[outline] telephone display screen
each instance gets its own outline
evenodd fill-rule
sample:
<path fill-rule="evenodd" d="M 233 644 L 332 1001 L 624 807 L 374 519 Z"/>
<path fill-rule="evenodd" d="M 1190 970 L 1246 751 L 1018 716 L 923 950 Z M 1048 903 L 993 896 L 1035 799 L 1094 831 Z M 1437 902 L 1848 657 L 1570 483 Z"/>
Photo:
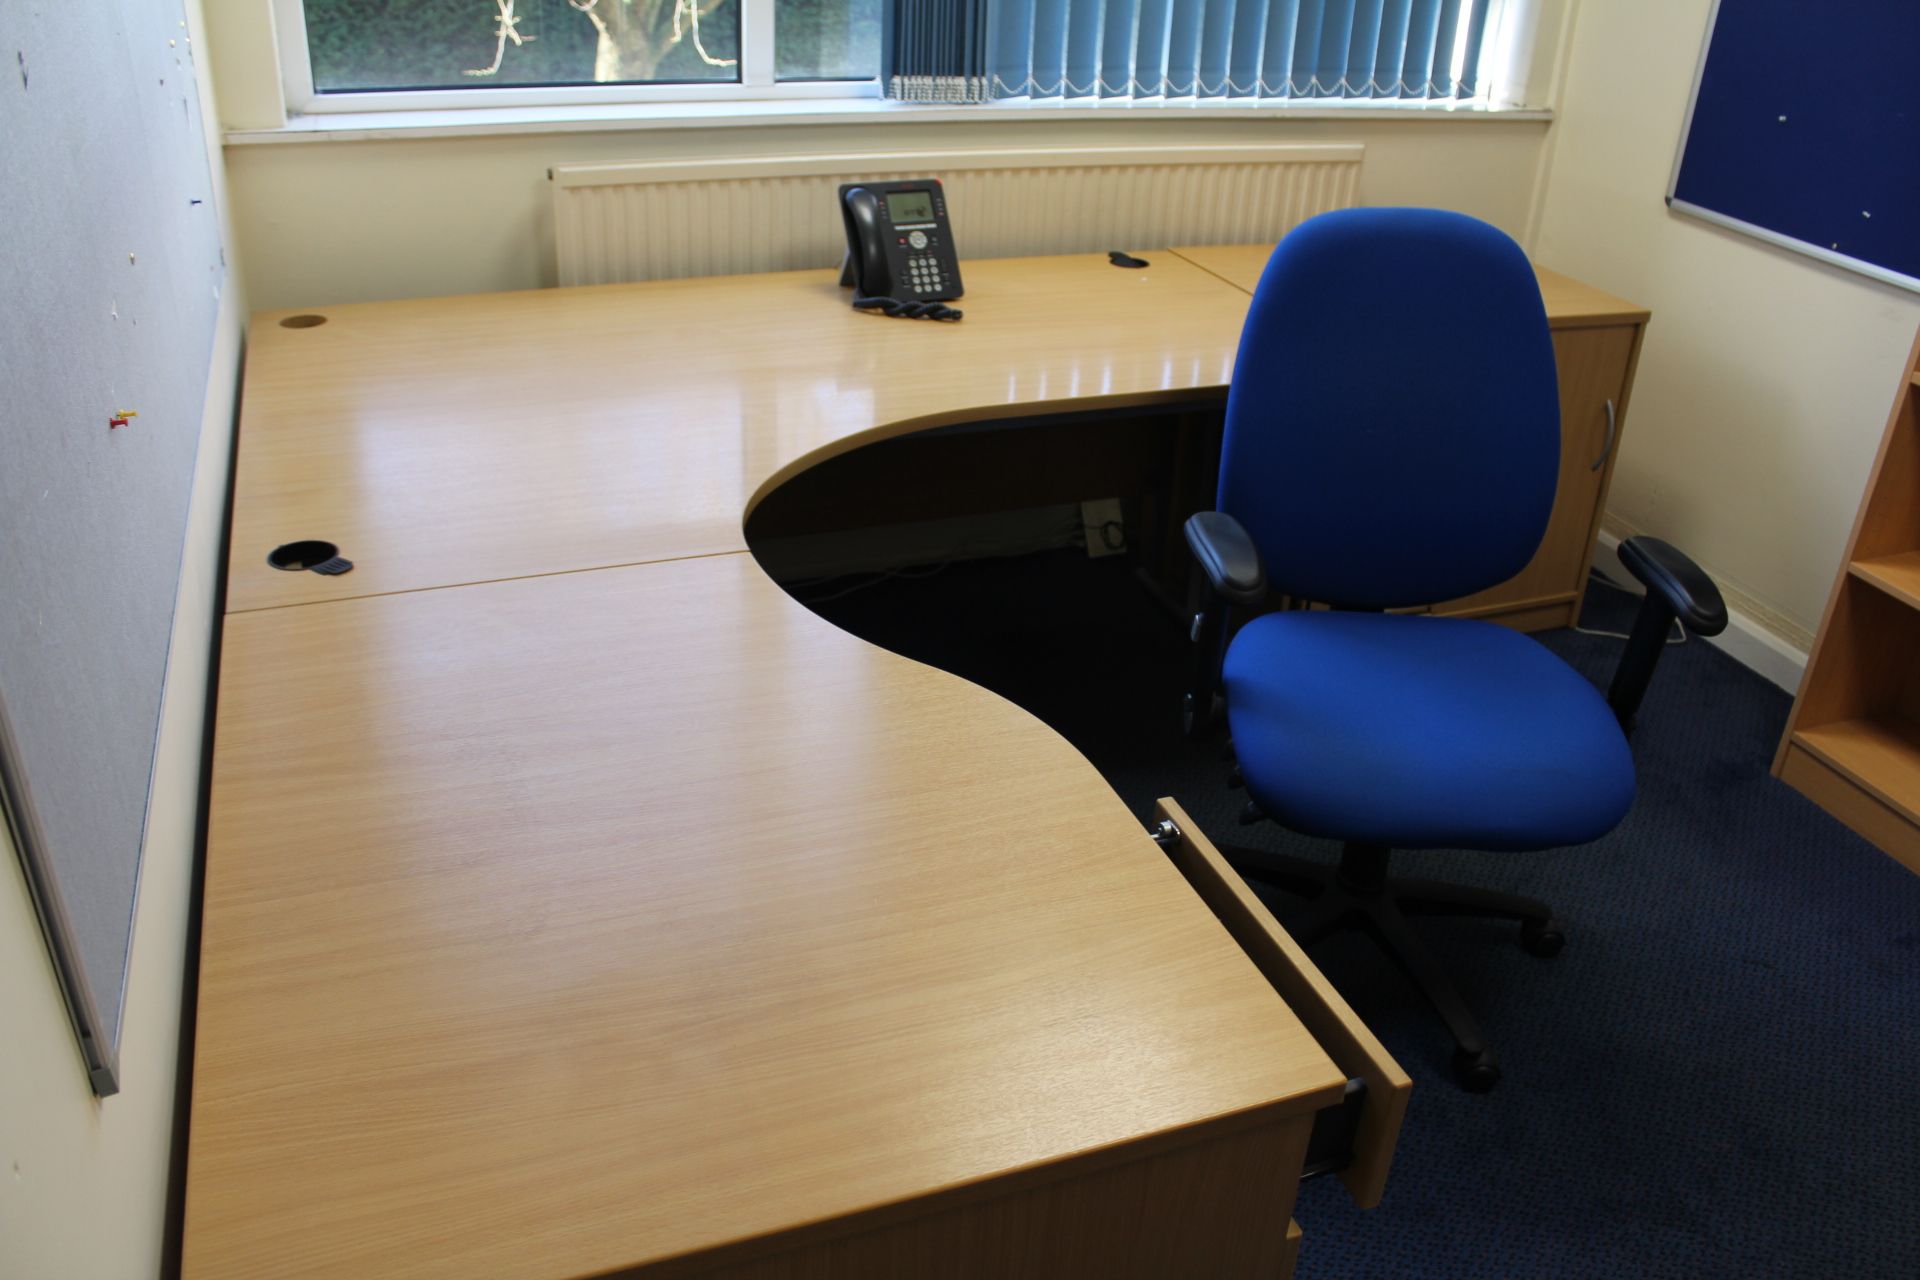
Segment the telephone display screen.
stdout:
<path fill-rule="evenodd" d="M 933 221 L 935 216 L 931 192 L 922 190 L 887 193 L 886 198 L 889 218 L 897 225 L 901 224 Z"/>

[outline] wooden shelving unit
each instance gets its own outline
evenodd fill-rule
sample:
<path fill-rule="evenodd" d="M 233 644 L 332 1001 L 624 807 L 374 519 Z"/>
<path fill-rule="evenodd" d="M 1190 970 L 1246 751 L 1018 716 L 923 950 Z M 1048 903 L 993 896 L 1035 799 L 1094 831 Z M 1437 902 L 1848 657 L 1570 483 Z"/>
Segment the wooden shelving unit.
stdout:
<path fill-rule="evenodd" d="M 1835 585 L 1774 765 L 1775 773 L 1914 871 L 1920 872 L 1920 340 L 1918 336 L 1898 386 L 1890 418 Z"/>
<path fill-rule="evenodd" d="M 1871 559 L 1851 562 L 1848 567 L 1849 573 L 1914 608 L 1920 608 L 1920 550 Z"/>

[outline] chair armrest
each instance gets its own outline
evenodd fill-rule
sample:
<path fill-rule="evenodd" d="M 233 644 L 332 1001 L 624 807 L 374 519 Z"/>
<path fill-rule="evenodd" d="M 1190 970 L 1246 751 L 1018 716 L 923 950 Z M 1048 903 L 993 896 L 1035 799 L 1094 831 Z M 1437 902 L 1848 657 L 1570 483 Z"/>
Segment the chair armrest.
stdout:
<path fill-rule="evenodd" d="M 1234 517 L 1223 512 L 1212 511 L 1193 514 L 1183 525 L 1186 542 L 1205 576 L 1207 587 L 1203 590 L 1197 577 L 1191 585 L 1193 668 L 1184 702 L 1184 724 L 1189 737 L 1202 736 L 1217 721 L 1224 704 L 1220 693 L 1222 661 L 1232 632 L 1233 605 L 1256 608 L 1265 601 L 1267 585 L 1257 548 L 1247 531 Z"/>
<path fill-rule="evenodd" d="M 1647 587 L 1647 594 L 1637 615 L 1608 693 L 1608 700 L 1624 732 L 1632 733 L 1635 717 L 1676 617 L 1693 633 L 1708 637 L 1722 632 L 1729 622 L 1724 601 L 1712 579 L 1682 552 L 1660 539 L 1641 536 L 1623 540 L 1618 553 L 1625 568 Z"/>
<path fill-rule="evenodd" d="M 1243 526 L 1232 516 L 1222 511 L 1197 512 L 1186 521 L 1184 531 L 1188 545 L 1207 578 L 1214 595 L 1236 604 L 1251 605 L 1260 603 L 1266 595 L 1266 581 L 1257 548 Z"/>
<path fill-rule="evenodd" d="M 1657 593 L 1665 602 L 1667 607 L 1690 631 L 1703 636 L 1717 635 L 1728 625 L 1728 615 L 1721 593 L 1708 575 L 1685 554 L 1670 544 L 1652 537 L 1636 536 L 1622 541 L 1619 547 L 1619 557 L 1622 563 L 1648 590 L 1650 596 Z"/>

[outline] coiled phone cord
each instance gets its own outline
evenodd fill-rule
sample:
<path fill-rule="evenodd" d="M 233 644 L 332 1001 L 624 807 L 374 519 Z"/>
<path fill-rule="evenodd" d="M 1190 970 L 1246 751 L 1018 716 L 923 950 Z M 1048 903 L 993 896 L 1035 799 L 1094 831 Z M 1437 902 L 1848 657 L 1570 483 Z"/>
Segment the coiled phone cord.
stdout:
<path fill-rule="evenodd" d="M 914 319 L 925 319 L 950 322 L 956 322 L 962 319 L 964 312 L 937 301 L 903 301 L 895 298 L 863 295 L 856 289 L 852 305 L 855 310 L 878 312 L 887 316 Z"/>

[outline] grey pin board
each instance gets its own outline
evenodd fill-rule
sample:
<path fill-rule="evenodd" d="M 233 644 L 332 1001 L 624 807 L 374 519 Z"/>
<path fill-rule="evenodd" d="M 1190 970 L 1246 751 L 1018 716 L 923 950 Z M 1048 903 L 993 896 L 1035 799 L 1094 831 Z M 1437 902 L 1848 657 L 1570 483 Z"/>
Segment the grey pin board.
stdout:
<path fill-rule="evenodd" d="M 1900 287 L 1920 291 L 1920 117 L 1910 85 L 1914 58 L 1920 47 L 1920 5 L 1907 0 L 1716 0 L 1668 193 L 1669 207 Z"/>
<path fill-rule="evenodd" d="M 119 1031 L 162 696 L 224 266 L 191 45 L 181 0 L 10 1 L 0 11 L 0 463 L 0 797 L 96 1093 L 117 1092 Z"/>

